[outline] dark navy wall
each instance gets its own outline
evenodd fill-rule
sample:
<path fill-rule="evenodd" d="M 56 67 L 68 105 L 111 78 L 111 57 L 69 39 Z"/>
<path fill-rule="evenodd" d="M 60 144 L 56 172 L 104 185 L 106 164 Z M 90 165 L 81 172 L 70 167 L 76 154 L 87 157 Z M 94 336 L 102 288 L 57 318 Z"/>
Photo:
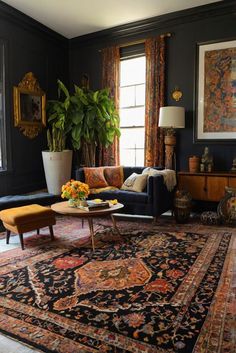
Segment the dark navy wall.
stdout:
<path fill-rule="evenodd" d="M 204 146 L 209 145 L 210 150 L 214 157 L 215 170 L 230 170 L 233 158 L 236 157 L 236 143 L 221 144 L 193 143 L 193 122 L 195 118 L 194 105 L 195 70 L 196 66 L 196 45 L 200 42 L 206 42 L 215 40 L 236 39 L 236 1 L 226 1 L 204 6 L 146 20 L 81 37 L 70 40 L 70 82 L 71 86 L 75 83 L 79 84 L 83 72 L 90 76 L 90 86 L 95 89 L 101 87 L 101 56 L 100 49 L 113 44 L 122 44 L 164 33 L 170 32 L 173 35 L 167 39 L 167 60 L 166 101 L 166 105 L 177 105 L 185 107 L 186 111 L 186 128 L 177 132 L 178 137 L 177 154 L 177 166 L 178 170 L 188 170 L 188 157 L 195 154 L 200 156 L 203 152 Z M 171 93 L 176 85 L 183 91 L 183 97 L 181 101 L 177 103 L 171 97 Z"/>
<path fill-rule="evenodd" d="M 57 78 L 61 78 L 66 84 L 68 79 L 68 40 L 43 26 L 37 22 L 24 15 L 3 3 L 0 1 L 0 36 L 6 44 L 6 109 L 7 131 L 7 148 L 9 163 L 9 167 L 7 172 L 0 172 L 0 195 L 27 192 L 45 187 L 45 181 L 41 153 L 42 150 L 47 148 L 45 132 L 46 128 L 35 139 L 29 139 L 22 134 L 19 129 L 14 127 L 13 112 L 13 86 L 18 84 L 27 72 L 32 71 L 38 80 L 41 87 L 46 93 L 47 98 L 55 97 L 57 93 L 56 84 Z"/>

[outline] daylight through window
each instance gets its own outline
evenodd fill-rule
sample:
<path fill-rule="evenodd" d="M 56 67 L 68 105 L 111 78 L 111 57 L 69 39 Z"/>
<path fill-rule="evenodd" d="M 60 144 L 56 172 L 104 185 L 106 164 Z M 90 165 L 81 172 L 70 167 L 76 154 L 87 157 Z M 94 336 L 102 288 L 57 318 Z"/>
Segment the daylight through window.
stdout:
<path fill-rule="evenodd" d="M 145 105 L 145 87 L 146 65 L 146 60 L 145 56 L 141 56 L 135 58 L 122 60 L 120 68 L 120 107 L 119 111 L 120 115 L 120 127 L 121 131 L 120 144 L 120 164 L 126 166 L 140 166 L 144 165 L 144 149 Z"/>

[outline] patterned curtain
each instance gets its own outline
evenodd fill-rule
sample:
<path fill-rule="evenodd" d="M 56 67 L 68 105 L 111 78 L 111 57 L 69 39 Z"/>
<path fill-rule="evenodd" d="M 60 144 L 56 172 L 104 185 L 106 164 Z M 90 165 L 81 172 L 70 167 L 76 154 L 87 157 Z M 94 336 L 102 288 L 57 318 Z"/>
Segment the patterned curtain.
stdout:
<path fill-rule="evenodd" d="M 102 50 L 102 88 L 109 88 L 111 96 L 113 97 L 115 102 L 115 106 L 118 111 L 119 107 L 119 87 L 120 65 L 120 47 L 110 47 Z M 119 165 L 120 160 L 119 159 L 119 138 L 115 137 L 113 144 L 107 148 L 100 148 L 99 159 L 99 166 L 106 165 L 111 166 L 115 165 Z"/>
<path fill-rule="evenodd" d="M 164 105 L 165 64 L 165 36 L 163 35 L 156 38 L 150 38 L 145 41 L 146 63 L 146 100 L 145 123 L 145 166 L 164 166 L 164 131 L 158 127 L 159 117 L 159 108 Z"/>

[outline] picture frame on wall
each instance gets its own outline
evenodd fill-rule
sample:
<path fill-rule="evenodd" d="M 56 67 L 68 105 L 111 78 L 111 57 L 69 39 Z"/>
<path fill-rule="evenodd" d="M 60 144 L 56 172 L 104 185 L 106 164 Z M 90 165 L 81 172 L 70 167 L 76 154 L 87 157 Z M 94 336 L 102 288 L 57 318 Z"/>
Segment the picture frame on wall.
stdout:
<path fill-rule="evenodd" d="M 236 141 L 236 40 L 230 40 L 211 43 L 201 43 L 197 45 L 197 64 L 195 110 L 195 117 L 194 136 L 195 142 L 210 142 L 214 143 Z"/>
<path fill-rule="evenodd" d="M 28 72 L 23 79 L 18 85 L 13 87 L 14 118 L 14 126 L 19 128 L 22 133 L 27 137 L 31 139 L 36 137 L 46 125 L 46 95 L 44 91 L 42 91 L 37 80 L 32 72 Z"/>

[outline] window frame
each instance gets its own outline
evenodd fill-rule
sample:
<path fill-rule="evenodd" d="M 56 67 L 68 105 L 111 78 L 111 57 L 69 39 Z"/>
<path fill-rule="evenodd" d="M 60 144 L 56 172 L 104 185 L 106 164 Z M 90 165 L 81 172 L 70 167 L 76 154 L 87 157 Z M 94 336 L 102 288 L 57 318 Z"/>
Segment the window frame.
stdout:
<path fill-rule="evenodd" d="M 7 120 L 7 118 L 9 115 L 10 100 L 9 99 L 9 91 L 6 78 L 9 77 L 8 70 L 8 59 L 9 61 L 8 52 L 8 41 L 4 38 L 0 37 L 0 45 L 2 49 L 2 67 L 0 67 L 0 70 L 2 70 L 3 86 L 2 91 L 3 95 L 2 104 L 2 116 L 0 124 L 0 138 L 1 150 L 0 150 L 2 161 L 2 165 L 0 168 L 0 175 L 7 174 L 12 171 L 11 150 L 10 131 L 11 125 L 11 121 Z"/>

